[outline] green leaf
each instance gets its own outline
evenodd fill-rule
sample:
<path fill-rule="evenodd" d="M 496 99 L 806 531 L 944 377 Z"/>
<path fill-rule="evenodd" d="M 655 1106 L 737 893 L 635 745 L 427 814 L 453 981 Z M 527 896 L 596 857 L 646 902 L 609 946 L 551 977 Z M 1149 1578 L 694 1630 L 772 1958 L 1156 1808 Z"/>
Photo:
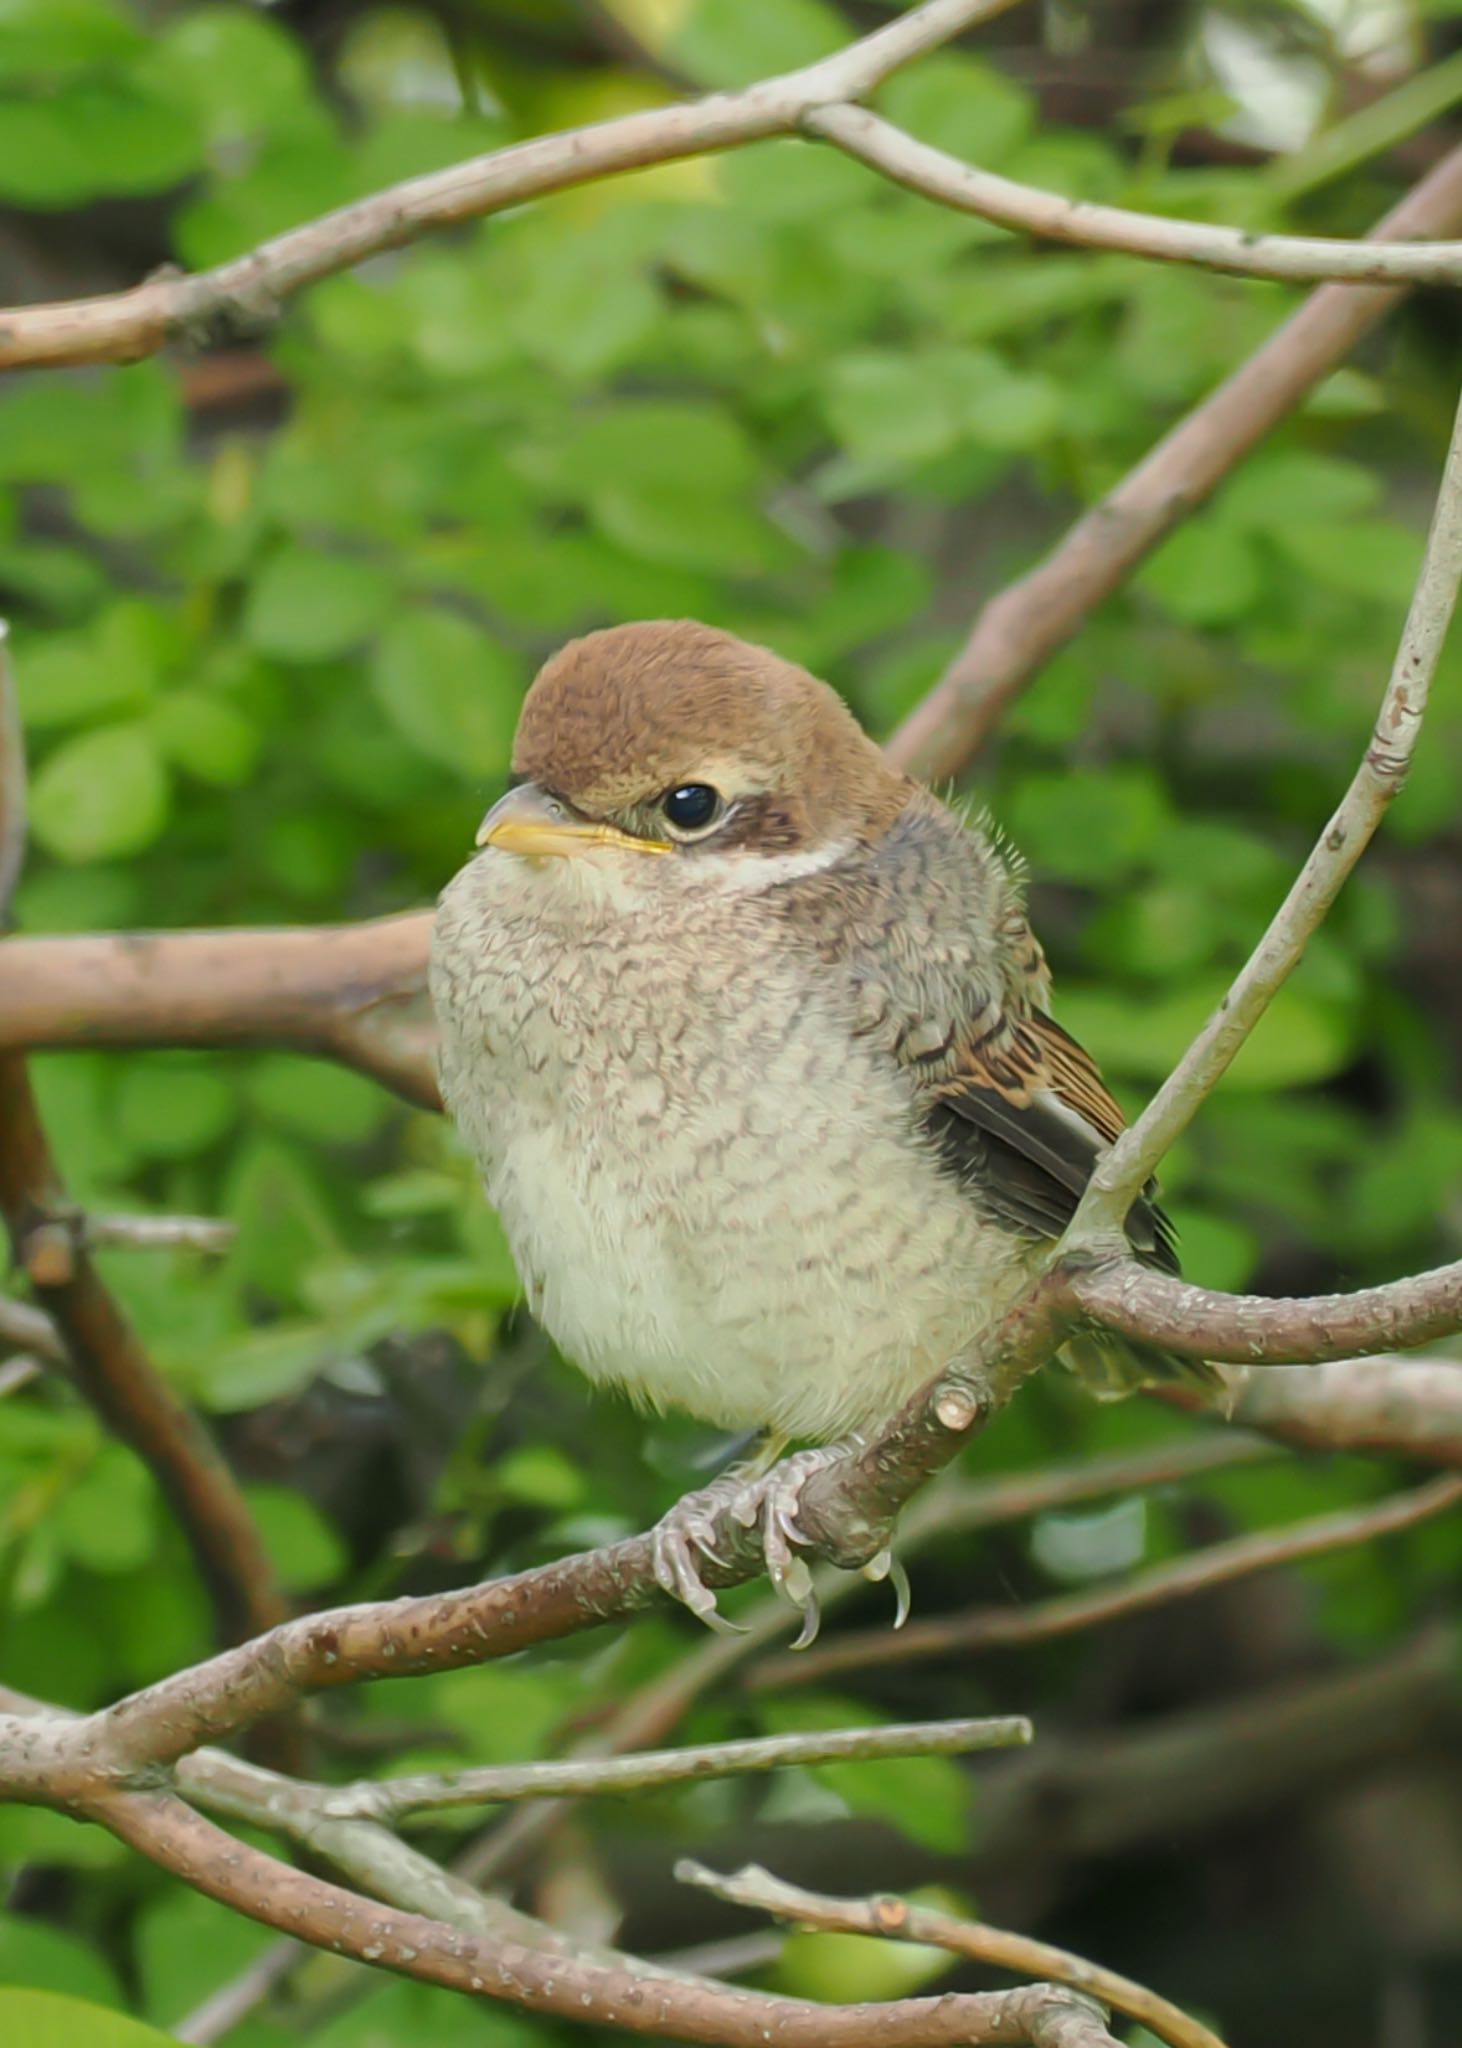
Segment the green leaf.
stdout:
<path fill-rule="evenodd" d="M 108 371 L 95 382 L 76 382 L 74 375 L 50 376 L 40 373 L 8 394 L 0 408 L 0 478 L 48 484 L 80 484 L 99 475 L 115 475 L 142 460 L 153 462 L 176 451 L 181 425 L 181 409 L 175 384 L 155 363 Z"/>
<path fill-rule="evenodd" d="M 959 1960 L 947 1950 L 921 1944 L 846 1933 L 795 1929 L 786 1938 L 771 1978 L 776 1990 L 795 1997 L 837 2004 L 852 2002 L 884 2002 L 907 1997 L 951 1972 Z"/>
<path fill-rule="evenodd" d="M 41 74 L 53 80 L 72 71 L 130 56 L 143 47 L 143 34 L 114 0 L 9 0 L 0 11 L 0 78 Z"/>
<path fill-rule="evenodd" d="M 140 1460 L 120 1446 L 108 1444 L 101 1448 L 90 1467 L 61 1497 L 54 1520 L 60 1542 L 73 1560 L 93 1571 L 106 1573 L 131 1571 L 148 1562 L 156 1542 L 156 1497 L 152 1480 Z"/>
<path fill-rule="evenodd" d="M 235 1156 L 225 1185 L 223 1210 L 238 1226 L 238 1236 L 226 1259 L 228 1276 L 236 1282 L 252 1283 L 279 1300 L 296 1298 L 302 1272 L 310 1261 L 338 1249 L 336 1230 L 315 1175 L 296 1148 L 262 1136 L 254 1139 Z"/>
<path fill-rule="evenodd" d="M 1257 455 L 1249 460 L 1222 492 L 1221 503 L 1224 519 L 1267 533 L 1277 533 L 1294 524 L 1318 521 L 1329 523 L 1371 511 L 1380 500 L 1383 487 L 1378 473 L 1337 457 L 1302 450 Z"/>
<path fill-rule="evenodd" d="M 46 758 L 35 777 L 30 798 L 30 823 L 37 842 L 64 861 L 82 863 L 138 852 L 158 837 L 167 821 L 170 803 L 169 779 L 151 731 L 142 723 L 117 723 L 65 742 Z"/>
<path fill-rule="evenodd" d="M 251 1078 L 248 1092 L 263 1117 L 289 1131 L 326 1144 L 355 1144 L 372 1135 L 390 1109 L 390 1101 L 379 1086 L 362 1076 L 327 1061 L 279 1053 L 261 1062 Z"/>
<path fill-rule="evenodd" d="M 1167 821 L 1167 807 L 1160 784 L 1152 774 L 1136 770 L 1115 770 L 1102 774 L 1031 775 L 1023 779 L 1002 806 L 1001 821 L 1024 856 L 1041 872 L 1096 885 L 1129 873 L 1156 848 Z"/>
<path fill-rule="evenodd" d="M 75 1821 L 62 1813 L 40 1807 L 0 1807 L 0 1871 L 31 1863 L 87 1871 L 109 1871 L 127 1860 L 128 1852 L 116 1838 L 96 1824 Z M 71 2048 L 77 2037 L 65 2036 L 66 2048 Z M 12 2037 L 0 2032 L 9 2047 Z M 24 1673 L 12 1674 L 25 1683 Z"/>
<path fill-rule="evenodd" d="M 759 478 L 759 463 L 749 438 L 729 412 L 714 405 L 667 399 L 643 399 L 602 406 L 578 421 L 558 449 L 533 464 L 548 487 L 577 497 L 631 480 L 641 488 L 653 482 L 675 485 L 693 477 L 706 492 L 725 497 L 746 492 Z"/>
<path fill-rule="evenodd" d="M 0 2033 L 9 2048 L 170 2048 L 172 2037 L 112 2009 L 47 1990 L 0 1988 Z"/>
<path fill-rule="evenodd" d="M 148 2016 L 169 2027 L 239 1975 L 278 1935 L 229 1908 L 176 1886 L 141 1911 L 136 1949 Z"/>
<path fill-rule="evenodd" d="M 1410 600 L 1421 558 L 1422 538 L 1420 532 L 1389 521 L 1373 519 L 1342 523 L 1330 521 L 1288 525 L 1275 530 L 1276 546 L 1307 574 L 1325 586 L 1351 596 L 1367 598 L 1397 609 L 1398 617 Z"/>
<path fill-rule="evenodd" d="M 153 78 L 174 100 L 191 107 L 214 139 L 231 140 L 278 123 L 283 109 L 309 92 L 309 69 L 301 46 L 282 27 L 257 12 L 235 5 L 205 5 L 169 22 L 161 34 L 151 69 Z"/>
<path fill-rule="evenodd" d="M 188 1158 L 214 1144 L 234 1122 L 237 1106 L 234 1088 L 222 1075 L 199 1059 L 155 1054 L 129 1062 L 118 1080 L 114 1111 L 118 1132 L 129 1146 L 142 1157 L 158 1159 Z"/>
<path fill-rule="evenodd" d="M 387 1984 L 363 1998 L 360 2003 L 310 2031 L 309 2048 L 420 2048 L 423 2043 L 432 2048 L 540 2048 L 543 2033 L 532 2021 L 503 2006 L 417 1983 L 403 1981 Z"/>
<path fill-rule="evenodd" d="M 297 1491 L 278 1486 L 255 1485 L 246 1488 L 246 1496 L 280 1580 L 289 1591 L 307 1595 L 338 1580 L 348 1567 L 348 1555 L 341 1537 L 313 1502 Z"/>
<path fill-rule="evenodd" d="M 317 1322 L 280 1321 L 233 1338 L 204 1357 L 194 1360 L 189 1385 L 197 1400 L 211 1412 L 225 1414 L 244 1412 L 299 1393 L 316 1379 L 329 1361 L 328 1343 Z"/>
<path fill-rule="evenodd" d="M 1163 1080 L 1226 992 L 1225 980 L 1206 976 L 1197 985 L 1136 1004 L 1114 993 L 1063 986 L 1055 1006 L 1060 1020 L 1112 1074 L 1148 1081 Z M 1310 997 L 1292 984 L 1281 991 L 1225 1076 L 1224 1089 L 1272 1090 L 1324 1080 L 1346 1066 L 1352 1050 L 1352 1030 L 1343 1010 Z"/>
<path fill-rule="evenodd" d="M 455 613 L 434 607 L 401 612 L 384 631 L 371 666 L 371 688 L 379 704 L 411 747 L 438 765 L 470 781 L 500 778 L 508 770 L 523 682 L 519 661 L 499 643 Z"/>
<path fill-rule="evenodd" d="M 262 653 L 287 662 L 318 662 L 347 653 L 377 628 L 391 604 L 390 578 L 381 566 L 360 559 L 287 545 L 271 556 L 251 586 L 241 622 L 246 639 Z"/>
<path fill-rule="evenodd" d="M 172 690 L 159 704 L 149 723 L 162 752 L 177 766 L 211 786 L 232 787 L 247 781 L 256 763 L 263 741 L 260 731 L 243 712 L 219 694 L 196 690 Z"/>
<path fill-rule="evenodd" d="M 975 1784 L 960 1763 L 947 1756 L 926 1756 L 819 1765 L 811 1768 L 816 1779 L 838 1795 L 852 1811 L 877 1816 L 926 1849 L 953 1854 L 968 1847 Z M 873 1718 L 862 1703 L 821 1696 L 815 1699 L 775 1701 L 763 1711 L 770 1732 L 799 1732 L 866 1724 Z"/>
<path fill-rule="evenodd" d="M 1259 556 L 1251 540 L 1237 527 L 1213 516 L 1183 525 L 1168 539 L 1136 580 L 1174 617 L 1188 624 L 1207 628 L 1230 624 L 1253 609 L 1264 587 Z"/>
<path fill-rule="evenodd" d="M 908 466 L 947 450 L 957 438 L 958 424 L 944 393 L 913 356 L 895 353 L 863 352 L 834 362 L 822 402 L 829 425 L 843 447 L 856 456 Z"/>
<path fill-rule="evenodd" d="M 584 1504 L 589 1495 L 588 1477 L 551 1444 L 522 1445 L 495 1465 L 493 1476 L 497 1484 L 509 1497 L 558 1511 L 565 1511 Z"/>
<path fill-rule="evenodd" d="M 1035 105 L 1030 95 L 992 66 L 960 54 L 943 53 L 896 73 L 880 87 L 876 102 L 888 119 L 930 145 L 988 168 L 1004 160 L 1031 132 Z"/>
<path fill-rule="evenodd" d="M 717 165 L 717 180 L 726 201 L 741 216 L 750 216 L 771 222 L 817 220 L 859 203 L 877 188 L 866 169 L 825 146 L 796 139 L 780 138 L 757 144 L 722 158 Z"/>
<path fill-rule="evenodd" d="M 0 2002 L 15 1987 L 67 1992 L 103 2005 L 120 2007 L 125 2000 L 113 1970 L 89 1944 L 43 1920 L 7 1912 L 0 1914 L 0 1986 Z"/>
<path fill-rule="evenodd" d="M 811 63 L 841 47 L 847 40 L 846 27 L 834 10 L 815 0 L 691 0 L 688 14 L 681 14 L 662 44 L 667 58 L 702 86 L 728 88 L 746 86 L 764 78 Z"/>

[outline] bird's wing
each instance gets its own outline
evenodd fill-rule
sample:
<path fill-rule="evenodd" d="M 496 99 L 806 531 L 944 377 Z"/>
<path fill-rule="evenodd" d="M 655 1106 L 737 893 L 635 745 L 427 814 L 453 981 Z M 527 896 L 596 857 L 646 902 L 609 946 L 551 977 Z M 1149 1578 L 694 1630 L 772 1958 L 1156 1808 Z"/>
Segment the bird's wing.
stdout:
<path fill-rule="evenodd" d="M 958 1034 L 938 1073 L 915 1082 L 924 1120 L 947 1161 L 993 1214 L 1017 1229 L 1058 1237 L 1070 1220 L 1098 1159 L 1124 1128 L 1124 1117 L 1087 1052 L 1043 1011 L 997 1012 L 992 1021 L 989 1001 L 983 1001 L 978 1029 Z M 1159 1267 L 1178 1271 L 1173 1229 L 1148 1190 L 1129 1213 L 1128 1233 L 1138 1254 Z"/>
<path fill-rule="evenodd" d="M 904 1071 L 921 1118 L 948 1165 L 984 1209 L 1013 1230 L 1054 1239 L 1066 1229 L 1100 1155 L 1122 1130 L 1124 1118 L 1090 1057 L 1046 1012 L 1048 976 L 1016 883 L 995 841 L 966 827 L 930 795 L 920 794 L 882 840 L 828 874 L 797 881 L 788 892 L 788 907 L 802 933 L 815 941 L 823 970 L 831 970 L 853 992 L 858 1037 L 878 1043 Z M 1129 1214 L 1128 1231 L 1138 1256 L 1175 1271 L 1174 1235 L 1148 1190 Z"/>

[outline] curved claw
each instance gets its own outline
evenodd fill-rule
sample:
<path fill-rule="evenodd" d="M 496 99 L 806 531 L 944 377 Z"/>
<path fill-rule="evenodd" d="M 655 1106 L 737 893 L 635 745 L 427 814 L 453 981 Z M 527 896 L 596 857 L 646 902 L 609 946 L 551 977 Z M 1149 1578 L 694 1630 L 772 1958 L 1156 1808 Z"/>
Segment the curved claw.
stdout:
<path fill-rule="evenodd" d="M 719 1633 L 735 1635 L 746 1633 L 742 1625 L 733 1622 L 719 1612 L 716 1596 L 701 1580 L 691 1549 L 692 1542 L 707 1555 L 713 1555 L 709 1545 L 697 1531 L 694 1516 L 678 1519 L 667 1517 L 653 1533 L 653 1567 L 656 1580 L 663 1591 L 679 1601 L 706 1626 Z"/>
<path fill-rule="evenodd" d="M 890 1546 L 886 1545 L 860 1569 L 864 1577 L 873 1583 L 889 1582 L 895 1596 L 896 1610 L 893 1625 L 895 1630 L 902 1628 L 908 1620 L 911 1609 L 911 1586 L 907 1571 L 894 1555 Z"/>
<path fill-rule="evenodd" d="M 893 1627 L 895 1631 L 901 1629 L 908 1620 L 912 1602 L 911 1585 L 907 1569 L 896 1559 L 891 1559 L 889 1575 L 895 1596 L 896 1609 Z"/>

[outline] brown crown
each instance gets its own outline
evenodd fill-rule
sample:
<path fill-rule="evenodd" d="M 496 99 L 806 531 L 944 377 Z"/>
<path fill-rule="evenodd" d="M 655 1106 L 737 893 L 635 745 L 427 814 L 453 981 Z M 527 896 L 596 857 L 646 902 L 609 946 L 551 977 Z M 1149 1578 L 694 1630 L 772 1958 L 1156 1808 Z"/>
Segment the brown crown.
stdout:
<path fill-rule="evenodd" d="M 644 622 L 597 631 L 571 642 L 547 661 L 524 700 L 514 750 L 514 768 L 593 816 L 608 816 L 646 802 L 681 781 L 710 780 L 730 766 L 745 786 L 795 797 L 809 827 L 820 834 L 845 829 L 880 831 L 906 802 L 910 784 L 891 769 L 831 687 L 775 653 L 693 620 Z"/>

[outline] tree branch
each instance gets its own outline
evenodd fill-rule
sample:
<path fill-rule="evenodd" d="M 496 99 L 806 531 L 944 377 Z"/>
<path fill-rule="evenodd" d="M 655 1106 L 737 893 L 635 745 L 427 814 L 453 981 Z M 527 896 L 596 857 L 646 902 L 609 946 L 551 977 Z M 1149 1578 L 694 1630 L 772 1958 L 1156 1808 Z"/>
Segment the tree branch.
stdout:
<path fill-rule="evenodd" d="M 512 1802 L 570 1795 L 618 1794 L 813 1763 L 893 1757 L 964 1754 L 1025 1744 L 1032 1739 L 1031 1723 L 1021 1716 L 992 1719 L 900 1724 L 733 1741 L 609 1758 L 587 1758 L 471 1769 L 453 1773 L 358 1781 L 350 1786 L 324 1788 L 322 1810 L 329 1818 L 393 1821 L 409 1813 L 475 1804 Z"/>
<path fill-rule="evenodd" d="M 1282 1442 L 1325 1450 L 1357 1450 L 1462 1466 L 1462 1359 L 1388 1357 L 1346 1360 L 1295 1370 L 1278 1369 L 1232 1376 L 1242 1381 L 1233 1408 L 1234 1419 Z M 1171 1402 L 1174 1389 L 1165 1386 L 1161 1397 Z"/>
<path fill-rule="evenodd" d="M 788 2048 L 966 2048 L 969 2043 L 1030 2041 L 1037 2048 L 1113 2048 L 1103 2030 L 1081 2034 L 1058 2025 L 1078 2008 L 1070 1994 L 1042 1985 L 1011 1992 L 907 1999 L 891 2005 L 821 2006 L 672 1977 L 641 1968 L 551 1953 L 508 1938 L 489 1941 L 423 1915 L 368 1903 L 338 1886 L 294 1868 L 223 1832 L 171 1794 L 110 1791 L 89 1795 L 82 1810 L 131 1846 L 205 1895 L 268 1926 L 362 1962 L 467 1994 L 498 1999 L 526 2009 L 658 2037 L 724 2044 L 724 2048 L 764 2048 L 769 2031 Z"/>
<path fill-rule="evenodd" d="M 1369 746 L 1344 796 L 1265 933 L 1219 1006 L 1147 1107 L 1097 1164 L 1064 1242 L 1077 1245 L 1120 1231 L 1132 1202 L 1228 1067 L 1301 957 L 1405 781 L 1462 579 L 1462 408 L 1460 401 L 1420 572 Z M 1374 1349 L 1405 1340 L 1383 1339 Z"/>
<path fill-rule="evenodd" d="M 1231 1582 L 1395 1534 L 1462 1503 L 1462 1477 L 1446 1476 L 1371 1506 L 1311 1518 L 1291 1527 L 1252 1533 L 1151 1568 L 1121 1581 L 1016 1608 L 988 1608 L 909 1624 L 901 1631 L 856 1631 L 794 1656 L 784 1654 L 764 1659 L 748 1678 L 753 1691 L 819 1684 L 854 1670 L 919 1661 L 959 1651 L 1020 1647 L 1073 1633 L 1200 1594 Z"/>
<path fill-rule="evenodd" d="M 312 283 L 440 229 L 625 171 L 798 132 L 805 116 L 818 105 L 861 97 L 897 68 L 1013 4 L 1014 0 L 928 0 L 816 65 L 733 92 L 633 113 L 600 124 L 540 137 L 399 184 L 281 234 L 241 257 L 194 276 L 169 270 L 130 290 L 98 298 L 0 312 L 0 369 L 139 360 L 178 336 L 211 339 L 272 322 L 285 299 Z"/>
<path fill-rule="evenodd" d="M 1462 1331 L 1462 1260 L 1423 1274 L 1342 1295 L 1289 1298 L 1223 1294 L 1152 1271 L 1125 1257 L 1084 1267 L 1074 1263 L 1067 1268 L 1067 1283 L 1074 1303 L 1104 1327 L 1190 1357 L 1243 1365 L 1324 1363 L 1430 1343 Z"/>
<path fill-rule="evenodd" d="M 1349 351 L 1405 297 L 1404 288 L 1331 285 L 1316 291 L 1257 351 L 1162 439 L 1133 471 L 1085 514 L 1036 568 L 1001 591 L 982 608 L 964 645 L 936 686 L 895 732 L 887 750 L 900 767 L 933 782 L 958 774 L 991 734 L 1009 705 L 1094 611 Z M 1455 149 L 1372 231 L 1377 241 L 1436 235 L 1462 227 L 1462 148 Z"/>
<path fill-rule="evenodd" d="M 970 1960 L 1067 1985 L 1138 2021 L 1173 2048 L 1224 2048 L 1223 2042 L 1206 2027 L 1142 1985 L 1045 1942 L 958 1917 L 887 1894 L 865 1899 L 836 1898 L 802 1889 L 753 1864 L 725 1877 L 688 1858 L 676 1865 L 677 1878 L 721 1900 L 811 1928 L 898 1939 L 945 1949 Z"/>
<path fill-rule="evenodd" d="M 1391 244 L 1263 233 L 1142 213 L 1048 193 L 983 170 L 916 139 L 873 112 L 855 105 L 827 105 L 811 108 L 801 121 L 805 131 L 823 138 L 896 183 L 938 203 L 1040 239 L 1271 281 L 1431 285 L 1462 283 L 1462 242 Z"/>
<path fill-rule="evenodd" d="M 0 1048 L 15 1050 L 93 1046 L 276 1046 L 342 1060 L 421 1107 L 440 1109 L 435 1076 L 435 1035 L 424 990 L 432 913 L 419 912 L 337 927 L 13 938 L 0 948 Z"/>

